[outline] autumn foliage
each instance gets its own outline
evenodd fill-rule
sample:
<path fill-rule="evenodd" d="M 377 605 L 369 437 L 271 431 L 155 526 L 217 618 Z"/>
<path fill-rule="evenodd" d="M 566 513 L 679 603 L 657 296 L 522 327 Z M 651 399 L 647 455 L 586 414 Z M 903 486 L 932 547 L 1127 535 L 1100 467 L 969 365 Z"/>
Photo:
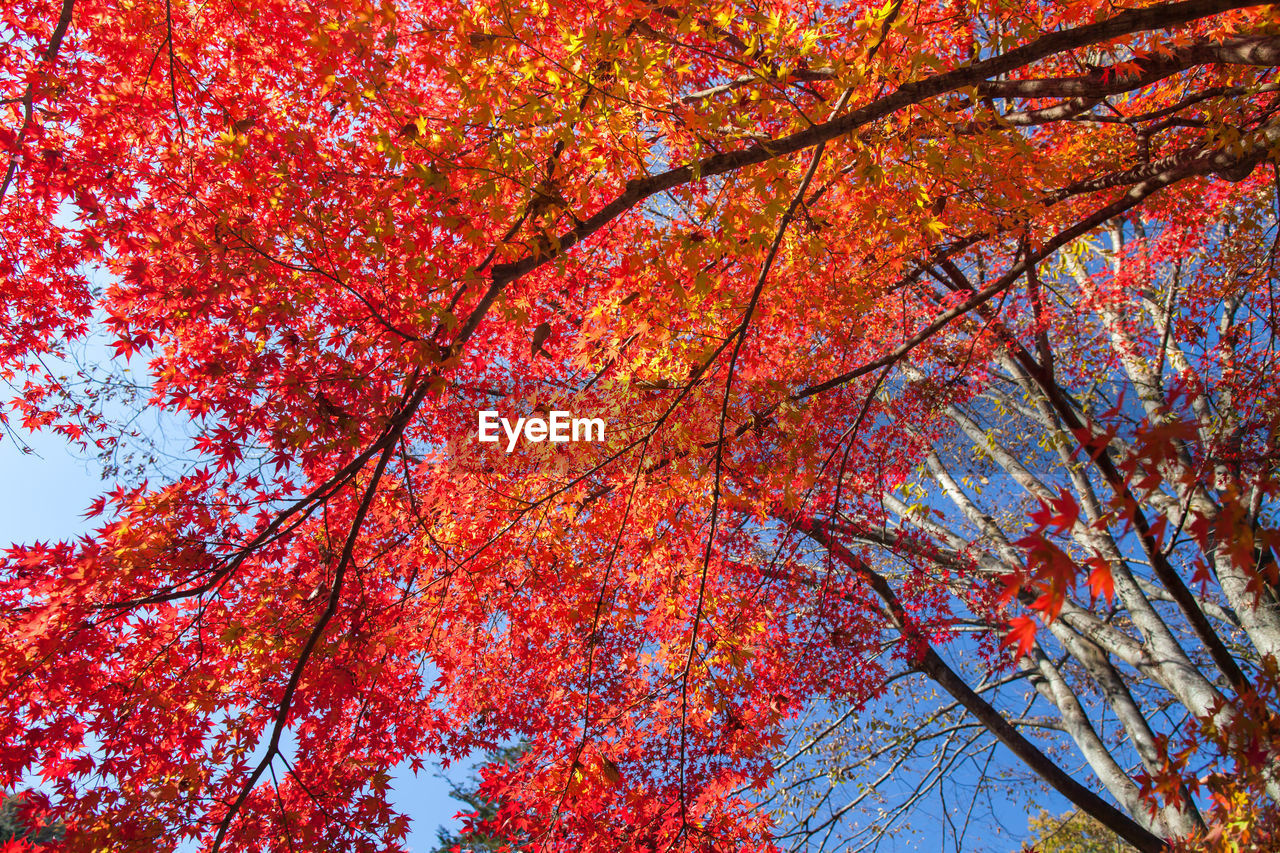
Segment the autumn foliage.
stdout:
<path fill-rule="evenodd" d="M 409 824 L 389 803 L 392 769 L 523 739 L 528 749 L 485 777 L 501 826 L 536 850 L 771 850 L 792 843 L 780 790 L 805 801 L 811 782 L 793 785 L 781 750 L 805 708 L 866 708 L 903 674 L 928 684 L 989 742 L 1137 848 L 1268 849 L 1275 834 L 1280 744 L 1276 372 L 1280 34 L 1275 7 L 1217 0 L 1126 6 L 1103 2 L 547 3 L 17 0 L 0 11 L 0 374 L 8 384 L 5 442 L 45 429 L 102 458 L 112 474 L 84 536 L 11 545 L 0 568 L 0 784 L 6 792 L 44 781 L 30 825 L 58 820 L 66 850 L 399 850 Z M 556 410 L 606 419 L 606 441 L 503 446 L 476 441 L 479 410 L 522 416 Z M 1025 690 L 1058 727 L 1030 727 L 1009 690 Z M 162 417 L 164 435 L 135 428 L 139 412 Z"/>

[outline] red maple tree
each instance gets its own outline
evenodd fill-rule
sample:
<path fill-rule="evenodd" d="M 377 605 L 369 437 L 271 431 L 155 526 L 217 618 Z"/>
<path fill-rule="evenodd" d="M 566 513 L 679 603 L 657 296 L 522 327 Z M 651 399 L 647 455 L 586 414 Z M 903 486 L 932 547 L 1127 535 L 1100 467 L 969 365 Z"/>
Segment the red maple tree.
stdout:
<path fill-rule="evenodd" d="M 1280 39 L 1271 7 L 1211 0 L 1120 7 L 1101 3 L 647 3 L 185 3 L 22 0 L 1 12 L 4 176 L 0 189 L 1 373 L 14 389 L 5 424 L 54 431 L 111 455 L 137 448 L 113 381 L 61 369 L 76 341 L 107 340 L 145 406 L 189 434 L 178 462 L 122 476 L 91 509 L 97 527 L 81 539 L 13 545 L 0 574 L 0 773 L 7 788 L 40 774 L 69 849 L 400 849 L 408 822 L 389 805 L 390 769 L 430 753 L 457 757 L 519 735 L 530 744 L 521 761 L 490 778 L 511 830 L 540 850 L 772 850 L 776 816 L 762 804 L 789 721 L 816 702 L 872 702 L 902 670 L 926 677 L 1033 772 L 1132 844 L 1269 844 L 1276 766 L 1273 351 Z M 1020 667 L 1095 774 L 1083 781 L 973 679 Z M 562 410 L 608 422 L 603 442 L 488 444 L 476 440 L 478 411 L 521 416 Z M 1078 697 L 1087 682 L 1114 713 L 1120 748 L 1109 748 Z M 1193 721 L 1154 725 L 1145 702 Z M 998 480 L 985 502 L 965 476 Z"/>

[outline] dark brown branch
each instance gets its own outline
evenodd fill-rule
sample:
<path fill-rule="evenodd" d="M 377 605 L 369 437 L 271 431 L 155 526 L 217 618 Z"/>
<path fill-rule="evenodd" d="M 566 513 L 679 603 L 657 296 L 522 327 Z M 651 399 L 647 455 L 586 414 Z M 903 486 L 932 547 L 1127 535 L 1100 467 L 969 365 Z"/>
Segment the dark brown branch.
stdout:
<path fill-rule="evenodd" d="M 1122 474 L 1101 446 L 1092 437 L 1093 431 L 1081 418 L 1064 391 L 1051 374 L 1009 331 L 999 324 L 992 325 L 1007 351 L 1043 393 L 1056 414 L 1119 499 L 1124 502 L 1125 511 L 1138 535 L 1143 551 L 1160 581 L 1179 606 L 1198 638 L 1209 652 L 1215 663 L 1237 692 L 1244 693 L 1253 690 L 1251 684 L 1191 593 L 1156 541 L 1150 524 Z M 1275 135 L 1280 136 L 1280 129 L 1273 128 Z"/>
<path fill-rule="evenodd" d="M 1252 168 L 1265 157 L 1271 145 L 1280 140 L 1280 125 L 1273 125 L 1258 134 L 1254 143 L 1237 156 L 1224 149 L 1197 149 L 1160 162 L 1059 191 L 1062 197 L 1114 183 L 1120 184 L 1125 176 L 1139 178 L 1161 165 L 1166 167 L 1127 189 L 1124 195 L 1046 241 L 1039 250 L 1027 253 L 1003 275 L 981 290 L 976 291 L 963 303 L 941 313 L 892 352 L 847 372 L 801 389 L 792 395 L 792 399 L 801 400 L 845 384 L 884 366 L 897 362 L 954 320 L 980 307 L 1009 288 L 1033 266 L 1071 242 L 1133 208 L 1158 191 L 1189 178 L 1225 170 L 1235 173 L 1245 168 Z"/>
<path fill-rule="evenodd" d="M 258 780 L 278 755 L 280 742 L 287 725 L 295 694 L 300 685 L 307 663 L 322 638 L 340 603 L 345 575 L 354 558 L 354 550 L 364 521 L 371 507 L 383 474 L 395 451 L 400 435 L 407 424 L 407 420 L 400 423 L 381 453 L 350 526 L 334 576 L 325 609 L 317 620 L 299 655 L 278 706 L 278 710 L 265 754 L 242 787 L 238 796 L 220 822 L 210 850 L 217 853 L 230 827 Z"/>
<path fill-rule="evenodd" d="M 981 83 L 976 87 L 979 94 L 986 97 L 1017 98 L 1086 98 L 1095 103 L 1103 97 L 1143 87 L 1197 65 L 1222 64 L 1269 67 L 1280 64 L 1280 37 L 1266 36 L 1222 42 L 1190 45 L 1157 55 L 1143 57 L 1129 64 L 1133 69 L 1119 74 L 1111 67 L 1095 69 L 1087 75 L 1065 78 L 1010 80 L 994 80 Z"/>
<path fill-rule="evenodd" d="M 1260 5 L 1252 0 L 1188 0 L 1124 12 L 1099 22 L 1048 34 L 1000 55 L 979 62 L 902 85 L 896 91 L 836 118 L 779 139 L 764 141 L 741 150 L 719 154 L 642 179 L 629 181 L 623 193 L 558 238 L 558 247 L 493 267 L 492 274 L 495 287 L 516 279 L 559 256 L 647 198 L 673 188 L 786 156 L 843 136 L 907 107 L 946 93 L 969 87 L 1064 51 L 1137 32 L 1169 28 L 1226 11 Z"/>
<path fill-rule="evenodd" d="M 1088 813 L 1143 853 L 1160 853 L 1166 849 L 1164 842 L 1070 776 L 1033 744 L 961 678 L 914 629 L 889 582 L 812 521 L 783 512 L 782 519 L 825 547 L 829 553 L 869 585 L 884 602 L 895 626 L 907 641 L 918 644 L 920 651 L 914 666 L 946 691 L 1031 769 L 1079 808 Z"/>
<path fill-rule="evenodd" d="M 35 80 L 28 87 L 22 98 L 23 110 L 23 123 L 17 135 L 13 153 L 10 157 L 3 182 L 0 186 L 0 202 L 2 202 L 16 174 L 22 147 L 34 117 L 34 105 L 37 92 Z M 74 9 L 74 0 L 64 0 L 59 19 L 56 25 L 48 46 L 41 57 L 41 64 L 52 65 L 57 56 L 59 49 L 72 20 Z"/>

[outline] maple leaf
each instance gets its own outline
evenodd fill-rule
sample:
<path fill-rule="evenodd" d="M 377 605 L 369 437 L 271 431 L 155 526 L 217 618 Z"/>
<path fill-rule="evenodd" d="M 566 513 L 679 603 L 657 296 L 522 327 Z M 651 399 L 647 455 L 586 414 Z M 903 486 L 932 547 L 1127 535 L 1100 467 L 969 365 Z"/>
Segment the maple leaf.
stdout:
<path fill-rule="evenodd" d="M 1113 602 L 1115 598 L 1114 581 L 1110 568 L 1104 561 L 1094 561 L 1094 566 L 1088 576 L 1088 584 L 1091 596 L 1103 598 L 1108 602 Z"/>
<path fill-rule="evenodd" d="M 1001 643 L 1001 647 L 1015 647 L 1016 656 L 1020 658 L 1028 655 L 1035 642 L 1037 627 L 1034 620 L 1026 616 L 1019 616 L 1010 620 L 1008 630 Z"/>

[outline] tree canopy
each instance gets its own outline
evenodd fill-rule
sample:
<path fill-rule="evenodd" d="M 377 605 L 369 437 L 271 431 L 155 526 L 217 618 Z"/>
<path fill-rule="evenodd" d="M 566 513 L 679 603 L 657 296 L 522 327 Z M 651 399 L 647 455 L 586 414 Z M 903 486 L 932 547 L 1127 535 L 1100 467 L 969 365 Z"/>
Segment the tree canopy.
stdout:
<path fill-rule="evenodd" d="M 1127 847 L 1105 828 L 1089 817 L 1078 813 L 1069 813 L 1055 817 L 1043 810 L 1029 821 L 1029 826 L 1035 833 L 1035 839 L 1024 848 L 1042 853 L 1125 853 Z"/>
<path fill-rule="evenodd" d="M 389 801 L 392 769 L 523 741 L 521 757 L 486 770 L 484 796 L 504 805 L 489 830 L 539 850 L 763 850 L 862 841 L 846 819 L 882 796 L 902 800 L 869 828 L 874 842 L 963 762 L 994 749 L 1135 848 L 1273 849 L 1280 746 L 1276 352 L 1280 179 L 1280 28 L 1274 6 L 1220 0 L 1134 4 L 1082 2 L 549 2 L 21 0 L 0 10 L 0 305 L 5 441 L 46 429 L 101 457 L 109 477 L 86 535 L 11 545 L 0 570 L 0 785 L 13 791 L 41 777 L 67 850 L 397 850 L 409 826 Z M 480 441 L 482 411 L 516 420 L 564 413 L 605 422 L 602 441 Z M 914 725 L 870 738 L 872 709 L 897 690 Z M 887 793 L 914 766 L 915 784 Z"/>

